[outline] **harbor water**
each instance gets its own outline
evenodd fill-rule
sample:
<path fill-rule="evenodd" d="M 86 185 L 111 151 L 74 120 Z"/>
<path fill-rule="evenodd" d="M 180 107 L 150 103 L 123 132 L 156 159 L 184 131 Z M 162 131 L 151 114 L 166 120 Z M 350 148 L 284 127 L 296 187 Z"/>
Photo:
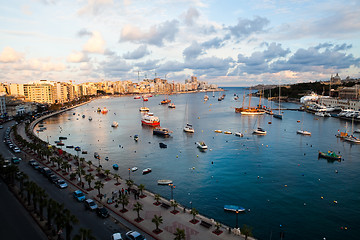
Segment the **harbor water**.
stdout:
<path fill-rule="evenodd" d="M 174 184 L 173 198 L 183 206 L 196 208 L 202 214 L 231 227 L 240 226 L 244 224 L 250 226 L 255 237 L 259 239 L 306 239 L 359 239 L 360 232 L 360 145 L 353 145 L 334 137 L 338 130 L 345 131 L 345 121 L 335 118 L 321 118 L 305 112 L 284 110 L 282 121 L 269 115 L 253 116 L 243 116 L 234 111 L 234 107 L 241 107 L 246 90 L 242 88 L 226 88 L 225 92 L 206 92 L 172 95 L 168 96 L 177 107 L 173 109 L 159 103 L 166 96 L 152 96 L 147 103 L 132 96 L 102 98 L 43 121 L 46 130 L 38 133 L 40 138 L 54 145 L 60 136 L 67 137 L 63 149 L 75 155 L 77 151 L 64 147 L 68 145 L 78 146 L 89 153 L 79 155 L 97 166 L 100 162 L 94 158 L 94 152 L 98 152 L 101 157 L 100 163 L 103 167 L 117 173 L 123 178 L 132 178 L 137 185 L 144 184 L 146 189 L 171 199 L 171 187 L 157 185 L 158 179 L 172 179 Z M 138 109 L 144 105 L 160 118 L 161 126 L 167 128 L 172 132 L 170 137 L 165 138 L 152 135 L 152 127 L 141 126 L 141 114 Z M 331 150 L 342 155 L 343 160 L 333 162 L 318 158 L 318 151 L 326 151 Z M 245 208 L 247 212 L 237 214 L 223 211 L 224 205 L 237 205 Z M 252 135 L 252 131 L 259 126 L 268 131 L 265 136 Z M 186 123 L 191 123 L 196 131 L 192 134 L 182 132 Z M 204 141 L 209 148 L 201 152 L 196 146 L 196 141 Z M 300 108 L 296 103 L 281 103 L 281 108 Z M 301 129 L 311 131 L 311 136 L 297 135 L 296 131 Z M 278 103 L 264 100 L 263 104 L 269 107 L 278 108 Z M 152 168 L 152 173 L 145 175 L 141 175 L 144 168 Z M 108 113 L 104 114 L 96 112 L 98 107 L 108 109 Z M 251 106 L 259 104 L 259 98 L 252 98 Z M 233 132 L 232 134 L 216 133 L 216 129 Z M 218 101 L 219 94 L 227 94 L 224 100 Z M 132 173 L 127 169 L 137 166 L 139 170 Z M 244 137 L 235 137 L 234 132 L 242 132 Z M 119 124 L 117 128 L 110 127 L 114 120 Z M 165 143 L 168 148 L 159 148 L 159 142 Z M 116 171 L 111 168 L 116 162 L 120 169 Z M 209 101 L 204 101 L 205 93 L 209 96 Z M 136 134 L 140 137 L 138 141 L 133 141 Z M 348 132 L 352 129 L 351 121 L 348 125 Z M 234 100 L 234 94 L 239 96 L 239 100 Z M 360 125 L 354 125 L 353 129 L 360 128 Z M 245 105 L 249 104 L 246 96 Z M 87 120 L 91 115 L 92 121 Z"/>

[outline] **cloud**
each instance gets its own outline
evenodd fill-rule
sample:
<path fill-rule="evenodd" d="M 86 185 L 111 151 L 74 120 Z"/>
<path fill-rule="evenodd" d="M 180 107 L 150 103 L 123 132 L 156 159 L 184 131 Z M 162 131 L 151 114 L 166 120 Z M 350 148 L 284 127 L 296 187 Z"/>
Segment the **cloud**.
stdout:
<path fill-rule="evenodd" d="M 258 33 L 263 32 L 266 30 L 264 28 L 271 22 L 266 18 L 260 17 L 258 16 L 253 19 L 255 20 L 243 19 L 239 18 L 237 25 L 228 27 L 232 35 L 238 38 L 245 38 L 254 33 Z"/>
<path fill-rule="evenodd" d="M 199 12 L 194 8 L 189 8 L 185 14 L 184 18 L 185 20 L 185 24 L 189 26 L 193 25 L 195 20 L 196 19 L 200 16 Z"/>
<path fill-rule="evenodd" d="M 141 71 L 147 71 L 157 69 L 158 65 L 157 65 L 159 62 L 159 60 L 148 60 L 145 62 L 139 62 L 134 65 Z"/>
<path fill-rule="evenodd" d="M 23 58 L 23 54 L 15 51 L 13 48 L 6 46 L 0 54 L 0 62 L 9 63 L 13 62 L 17 62 L 21 60 Z"/>
<path fill-rule="evenodd" d="M 84 28 L 82 29 L 80 31 L 79 30 L 77 34 L 79 37 L 88 36 L 92 36 L 92 32 L 88 31 L 88 30 Z"/>
<path fill-rule="evenodd" d="M 202 47 L 198 42 L 194 41 L 193 41 L 191 45 L 188 47 L 184 49 L 183 54 L 185 58 L 187 61 L 192 59 L 196 59 L 197 57 L 203 53 L 202 48 Z"/>
<path fill-rule="evenodd" d="M 108 6 L 114 4 L 113 0 L 88 0 L 87 3 L 87 5 L 80 9 L 78 12 L 79 15 L 83 15 L 90 14 L 95 15 L 99 14 L 102 10 L 103 9 Z"/>
<path fill-rule="evenodd" d="M 73 51 L 67 58 L 67 62 L 75 63 L 86 62 L 89 60 L 86 54 L 82 53 L 84 52 Z"/>
<path fill-rule="evenodd" d="M 174 41 L 176 33 L 179 31 L 179 23 L 176 19 L 171 21 L 167 21 L 160 24 L 152 26 L 147 32 L 143 32 L 140 28 L 132 25 L 127 25 L 122 28 L 120 41 L 128 41 L 138 43 L 144 43 L 154 45 L 159 47 L 164 45 L 165 40 L 169 42 Z"/>
<path fill-rule="evenodd" d="M 123 55 L 123 58 L 128 59 L 139 59 L 149 54 L 150 54 L 149 50 L 148 50 L 146 45 L 142 45 L 140 46 L 132 52 L 128 52 Z"/>
<path fill-rule="evenodd" d="M 105 51 L 105 42 L 100 33 L 101 32 L 96 31 L 92 31 L 92 36 L 88 41 L 83 47 L 83 50 L 90 53 L 98 53 L 103 54 Z"/>
<path fill-rule="evenodd" d="M 218 48 L 222 47 L 224 43 L 223 42 L 229 38 L 229 36 L 225 36 L 225 38 L 222 38 L 216 37 L 207 41 L 203 42 L 201 45 L 206 48 L 208 49 L 209 48 Z"/>
<path fill-rule="evenodd" d="M 123 76 L 132 69 L 133 69 L 133 66 L 127 63 L 126 60 L 125 60 L 118 56 L 115 56 L 108 58 L 108 60 L 101 63 L 101 68 L 106 76 L 109 77 L 121 77 Z"/>

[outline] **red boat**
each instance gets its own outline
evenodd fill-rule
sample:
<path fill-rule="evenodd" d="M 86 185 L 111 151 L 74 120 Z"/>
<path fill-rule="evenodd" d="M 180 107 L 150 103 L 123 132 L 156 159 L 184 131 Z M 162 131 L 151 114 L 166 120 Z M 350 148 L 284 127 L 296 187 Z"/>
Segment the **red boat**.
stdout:
<path fill-rule="evenodd" d="M 141 124 L 152 126 L 158 126 L 160 125 L 160 121 L 158 117 L 155 116 L 154 117 L 152 113 L 146 113 L 148 114 L 144 114 L 141 121 L 143 123 Z"/>
<path fill-rule="evenodd" d="M 161 104 L 167 104 L 171 102 L 171 100 L 169 99 L 163 99 L 165 100 L 161 101 Z"/>
<path fill-rule="evenodd" d="M 140 96 L 135 96 L 134 99 L 140 99 Z"/>
<path fill-rule="evenodd" d="M 144 97 L 143 96 L 143 101 L 148 101 L 148 98 Z"/>

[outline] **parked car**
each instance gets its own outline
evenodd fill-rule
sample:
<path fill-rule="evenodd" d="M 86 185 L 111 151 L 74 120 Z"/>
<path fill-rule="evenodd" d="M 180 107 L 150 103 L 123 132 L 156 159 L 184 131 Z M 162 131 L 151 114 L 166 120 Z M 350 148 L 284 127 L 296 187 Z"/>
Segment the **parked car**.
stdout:
<path fill-rule="evenodd" d="M 48 168 L 46 167 L 42 169 L 42 172 L 44 176 L 49 177 L 53 172 Z"/>
<path fill-rule="evenodd" d="M 21 151 L 18 147 L 14 147 L 12 150 L 15 152 L 13 153 L 20 153 Z"/>
<path fill-rule="evenodd" d="M 55 183 L 60 179 L 54 174 L 52 174 L 48 176 L 49 181 L 53 183 Z"/>
<path fill-rule="evenodd" d="M 60 180 L 57 180 L 56 184 L 59 188 L 64 189 L 62 188 L 67 188 L 68 186 L 66 182 L 62 179 L 58 179 Z"/>
<path fill-rule="evenodd" d="M 105 218 L 109 217 L 109 214 L 108 210 L 104 207 L 98 207 L 96 210 L 97 215 L 100 217 Z"/>
<path fill-rule="evenodd" d="M 77 201 L 81 202 L 85 200 L 85 196 L 83 192 L 81 190 L 77 190 L 73 192 L 73 196 Z"/>
<path fill-rule="evenodd" d="M 12 158 L 11 160 L 13 164 L 19 164 L 22 159 L 17 157 L 12 157 Z"/>
<path fill-rule="evenodd" d="M 29 160 L 28 164 L 32 166 L 33 166 L 34 162 L 35 163 L 37 162 L 33 159 L 32 159 L 30 160 Z"/>
<path fill-rule="evenodd" d="M 97 209 L 98 207 L 94 200 L 90 199 L 86 199 L 84 203 L 85 203 L 85 208 L 90 210 L 93 211 Z"/>
<path fill-rule="evenodd" d="M 115 233 L 111 236 L 111 240 L 122 240 L 123 239 L 121 235 L 121 233 Z"/>
<path fill-rule="evenodd" d="M 146 240 L 145 237 L 141 235 L 141 234 L 136 231 L 130 231 L 126 233 L 126 237 L 131 240 Z"/>

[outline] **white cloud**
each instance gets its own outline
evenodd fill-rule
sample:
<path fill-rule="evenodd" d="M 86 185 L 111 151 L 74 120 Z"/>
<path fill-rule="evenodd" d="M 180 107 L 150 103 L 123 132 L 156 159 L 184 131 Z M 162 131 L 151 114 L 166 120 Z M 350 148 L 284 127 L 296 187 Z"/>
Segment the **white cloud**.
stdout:
<path fill-rule="evenodd" d="M 149 50 L 148 50 L 146 45 L 142 45 L 140 46 L 132 52 L 128 52 L 123 55 L 124 58 L 127 59 L 139 59 L 149 54 L 150 53 Z"/>
<path fill-rule="evenodd" d="M 67 62 L 77 63 L 84 62 L 88 61 L 88 59 L 87 55 L 82 52 L 74 51 L 67 57 Z"/>
<path fill-rule="evenodd" d="M 83 47 L 83 50 L 90 53 L 98 53 L 103 54 L 105 51 L 105 42 L 101 34 L 97 31 L 93 31 L 92 34 L 92 36 L 88 41 Z"/>
<path fill-rule="evenodd" d="M 22 53 L 16 52 L 13 48 L 6 46 L 0 54 L 0 62 L 6 62 L 4 63 L 15 62 L 20 61 L 22 59 L 23 55 Z"/>
<path fill-rule="evenodd" d="M 105 7 L 109 5 L 113 5 L 114 4 L 113 0 L 88 0 L 87 3 L 87 5 L 80 9 L 78 12 L 79 15 L 91 14 L 96 15 Z"/>
<path fill-rule="evenodd" d="M 190 26 L 194 24 L 195 19 L 197 19 L 200 15 L 198 11 L 194 8 L 189 8 L 185 14 L 184 18 L 185 20 L 186 25 L 189 25 Z"/>

